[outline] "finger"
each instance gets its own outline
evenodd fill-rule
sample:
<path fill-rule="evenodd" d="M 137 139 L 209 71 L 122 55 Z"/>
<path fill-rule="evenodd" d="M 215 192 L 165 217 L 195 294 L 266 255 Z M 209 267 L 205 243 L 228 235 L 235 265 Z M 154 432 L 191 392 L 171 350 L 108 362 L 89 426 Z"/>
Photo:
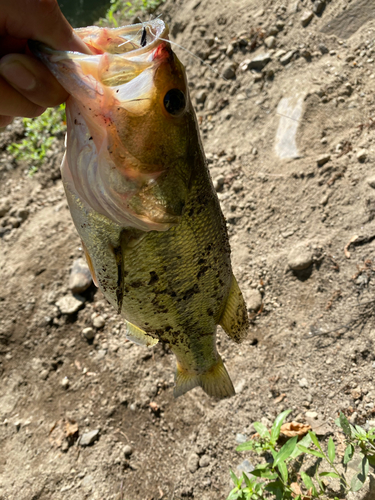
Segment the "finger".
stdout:
<path fill-rule="evenodd" d="M 41 62 L 30 56 L 19 54 L 10 54 L 0 59 L 0 75 L 21 94 L 34 104 L 45 107 L 51 107 L 59 104 L 65 101 L 69 97 L 67 93 L 55 78 Z"/>
<path fill-rule="evenodd" d="M 30 0 L 26 2 L 23 0 L 14 0 L 11 2 L 3 2 L 0 15 L 0 30 L 11 36 L 19 38 L 28 38 L 42 42 L 57 50 L 69 50 L 90 53 L 89 49 L 74 32 L 73 29 L 63 15 L 56 0 Z"/>
<path fill-rule="evenodd" d="M 11 123 L 12 123 L 13 119 L 13 117 L 9 116 L 4 116 L 0 115 L 0 129 L 4 128 Z"/>
<path fill-rule="evenodd" d="M 4 115 L 9 117 L 22 116 L 32 118 L 38 116 L 44 112 L 45 108 L 34 103 L 29 100 L 8 83 L 4 79 L 0 78 L 0 93 L 1 97 L 0 102 L 0 115 Z"/>

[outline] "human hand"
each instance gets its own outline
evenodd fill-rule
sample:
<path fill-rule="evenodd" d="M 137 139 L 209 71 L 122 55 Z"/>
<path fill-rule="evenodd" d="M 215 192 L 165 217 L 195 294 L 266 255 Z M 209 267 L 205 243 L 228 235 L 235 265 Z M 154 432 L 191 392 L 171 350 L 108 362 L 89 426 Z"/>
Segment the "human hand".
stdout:
<path fill-rule="evenodd" d="M 65 101 L 68 95 L 50 72 L 43 64 L 30 54 L 27 48 L 27 40 L 31 39 L 39 41 L 57 50 L 69 50 L 89 53 L 88 48 L 75 33 L 61 12 L 56 0 L 0 0 L 0 128 L 10 124 L 15 116 L 35 117 L 43 113 L 46 107 L 55 106 Z"/>

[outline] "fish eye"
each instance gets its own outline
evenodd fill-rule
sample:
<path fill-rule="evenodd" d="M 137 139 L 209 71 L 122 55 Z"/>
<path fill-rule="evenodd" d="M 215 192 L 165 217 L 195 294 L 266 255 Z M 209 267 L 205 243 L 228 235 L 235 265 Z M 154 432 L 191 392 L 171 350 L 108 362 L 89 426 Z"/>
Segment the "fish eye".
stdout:
<path fill-rule="evenodd" d="M 169 90 L 166 94 L 164 98 L 164 106 L 167 112 L 172 115 L 176 116 L 180 114 L 184 111 L 186 105 L 186 101 L 184 93 L 180 90 L 176 88 Z"/>

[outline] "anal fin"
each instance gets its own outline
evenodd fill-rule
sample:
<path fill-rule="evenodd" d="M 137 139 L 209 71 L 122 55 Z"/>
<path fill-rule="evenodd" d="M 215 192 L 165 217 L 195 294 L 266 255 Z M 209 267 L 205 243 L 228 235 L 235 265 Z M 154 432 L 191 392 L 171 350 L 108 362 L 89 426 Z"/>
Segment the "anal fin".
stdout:
<path fill-rule="evenodd" d="M 175 379 L 174 397 L 177 397 L 184 394 L 195 387 L 200 386 L 209 396 L 221 399 L 232 396 L 236 393 L 228 373 L 220 356 L 218 361 L 207 371 L 201 374 L 193 373 L 183 369 L 177 362 L 177 369 Z"/>
<path fill-rule="evenodd" d="M 238 343 L 242 342 L 247 335 L 247 331 L 249 327 L 249 322 L 246 305 L 234 275 L 232 277 L 232 282 L 226 305 L 225 309 L 220 319 L 219 323 L 227 334 L 236 342 Z"/>
<path fill-rule="evenodd" d="M 81 240 L 82 246 L 86 260 L 87 263 L 94 283 L 97 288 L 99 287 L 98 282 L 92 262 L 91 258 L 85 245 L 83 241 L 84 240 Z"/>
<path fill-rule="evenodd" d="M 139 345 L 143 346 L 147 346 L 147 347 L 156 345 L 159 340 L 154 338 L 148 334 L 144 331 L 126 320 L 127 333 L 126 334 L 127 339 Z"/>

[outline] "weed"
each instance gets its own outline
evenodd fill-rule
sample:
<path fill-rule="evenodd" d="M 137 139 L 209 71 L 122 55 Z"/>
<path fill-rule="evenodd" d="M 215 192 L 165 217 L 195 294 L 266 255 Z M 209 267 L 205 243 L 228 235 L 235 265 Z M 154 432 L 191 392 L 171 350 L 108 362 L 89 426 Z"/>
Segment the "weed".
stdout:
<path fill-rule="evenodd" d="M 61 104 L 58 108 L 49 108 L 41 115 L 34 119 L 24 118 L 23 123 L 25 127 L 25 137 L 22 141 L 8 145 L 7 150 L 14 156 L 16 160 L 23 160 L 30 162 L 29 173 L 31 175 L 36 172 L 43 161 L 56 136 L 61 136 L 66 130 L 65 104 Z"/>
<path fill-rule="evenodd" d="M 111 26 L 118 27 L 118 18 L 124 17 L 128 18 L 135 15 L 137 12 L 141 12 L 148 13 L 152 12 L 165 0 L 135 0 L 131 1 L 117 0 L 111 0 L 111 5 L 106 14 L 104 18 L 99 21 L 99 25 L 103 25 L 108 24 Z"/>
<path fill-rule="evenodd" d="M 369 465 L 375 465 L 375 428 L 367 432 L 358 425 L 352 426 L 342 412 L 336 422 L 346 436 L 347 444 L 342 462 L 346 473 L 346 466 L 353 459 L 354 453 L 358 452 L 361 459 L 358 470 L 349 483 L 344 473 L 340 473 L 335 464 L 336 451 L 333 439 L 329 438 L 325 453 L 315 433 L 310 431 L 298 443 L 298 436 L 291 438 L 278 450 L 276 449 L 282 423 L 292 410 L 286 410 L 276 417 L 270 432 L 262 423 L 256 421 L 253 425 L 260 437 L 244 443 L 237 447 L 237 451 L 252 451 L 260 454 L 269 453 L 273 456 L 271 461 L 257 465 L 250 475 L 244 473 L 239 478 L 230 470 L 231 477 L 235 487 L 230 493 L 227 500 L 264 500 L 269 497 L 278 500 L 297 500 L 328 499 L 327 488 L 324 479 L 328 477 L 339 480 L 341 490 L 339 495 L 357 491 L 363 487 L 369 472 Z M 307 454 L 318 458 L 314 477 L 303 471 L 296 472 L 295 461 L 301 454 Z M 320 471 L 322 463 L 328 463 L 328 471 Z M 316 448 L 311 448 L 311 443 Z M 336 495 L 334 499 L 339 500 Z"/>

